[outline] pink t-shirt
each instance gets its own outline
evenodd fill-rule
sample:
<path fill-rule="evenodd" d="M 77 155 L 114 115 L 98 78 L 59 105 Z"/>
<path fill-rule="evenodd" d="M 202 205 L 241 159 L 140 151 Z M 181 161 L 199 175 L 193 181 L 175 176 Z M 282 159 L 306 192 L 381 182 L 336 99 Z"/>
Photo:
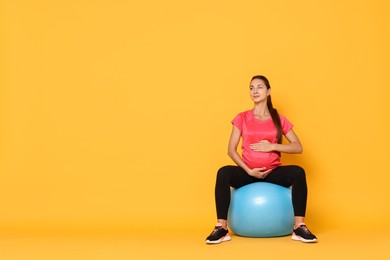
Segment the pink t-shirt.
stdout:
<path fill-rule="evenodd" d="M 280 158 L 276 152 L 256 152 L 250 149 L 250 145 L 263 140 L 267 140 L 272 143 L 277 143 L 277 130 L 271 118 L 263 121 L 255 118 L 252 109 L 238 114 L 232 121 L 232 124 L 241 130 L 242 144 L 242 159 L 251 169 L 265 167 L 268 169 L 272 169 L 280 165 L 281 165 Z M 283 116 L 279 114 L 281 122 L 283 135 L 287 134 L 293 127 L 294 125 Z"/>

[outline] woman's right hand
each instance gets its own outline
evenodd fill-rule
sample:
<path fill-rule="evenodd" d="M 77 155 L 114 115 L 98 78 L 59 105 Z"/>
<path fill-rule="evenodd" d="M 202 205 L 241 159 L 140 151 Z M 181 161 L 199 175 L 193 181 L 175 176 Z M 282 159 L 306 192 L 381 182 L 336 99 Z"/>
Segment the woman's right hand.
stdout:
<path fill-rule="evenodd" d="M 248 174 L 253 177 L 260 179 L 265 179 L 269 174 L 272 170 L 273 169 L 270 169 L 266 170 L 266 167 L 261 167 L 263 168 L 254 168 L 247 171 Z"/>
<path fill-rule="evenodd" d="M 249 175 L 254 177 L 256 178 L 263 179 L 267 177 L 268 175 L 272 170 L 266 170 L 266 167 L 250 169 L 245 163 L 237 151 L 237 147 L 239 143 L 241 136 L 241 130 L 234 125 L 233 126 L 233 127 L 229 142 L 228 149 L 228 153 L 231 158 L 236 164 L 244 169 Z"/>

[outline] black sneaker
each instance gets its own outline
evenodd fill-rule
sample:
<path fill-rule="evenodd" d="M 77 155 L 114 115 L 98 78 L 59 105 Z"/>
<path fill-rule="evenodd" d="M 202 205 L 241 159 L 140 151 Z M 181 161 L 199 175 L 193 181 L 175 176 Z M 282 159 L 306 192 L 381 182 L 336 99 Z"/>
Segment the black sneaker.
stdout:
<path fill-rule="evenodd" d="M 292 238 L 293 240 L 300 241 L 308 243 L 317 242 L 317 239 L 315 235 L 311 233 L 304 223 L 303 225 L 301 225 L 293 231 Z"/>
<path fill-rule="evenodd" d="M 214 230 L 212 232 L 207 238 L 205 242 L 208 244 L 217 244 L 222 242 L 231 240 L 231 238 L 229 234 L 227 229 L 225 229 L 221 226 L 215 226 Z"/>

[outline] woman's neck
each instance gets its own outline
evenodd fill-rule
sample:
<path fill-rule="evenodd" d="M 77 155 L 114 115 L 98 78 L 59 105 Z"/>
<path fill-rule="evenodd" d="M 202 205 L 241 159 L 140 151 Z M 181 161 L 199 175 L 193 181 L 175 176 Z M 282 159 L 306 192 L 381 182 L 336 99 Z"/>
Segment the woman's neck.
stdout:
<path fill-rule="evenodd" d="M 253 109 L 253 115 L 257 120 L 261 120 L 262 121 L 267 120 L 271 117 L 266 103 L 260 103 L 255 105 Z"/>
<path fill-rule="evenodd" d="M 254 105 L 253 112 L 256 118 L 261 118 L 265 119 L 270 117 L 270 114 L 266 103 L 262 102 L 264 103 L 258 103 Z"/>

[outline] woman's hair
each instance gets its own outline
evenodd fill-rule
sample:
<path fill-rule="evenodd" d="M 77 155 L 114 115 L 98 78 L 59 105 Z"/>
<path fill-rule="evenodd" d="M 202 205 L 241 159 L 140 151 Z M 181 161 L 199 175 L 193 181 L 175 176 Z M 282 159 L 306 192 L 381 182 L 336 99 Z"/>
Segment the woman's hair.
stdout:
<path fill-rule="evenodd" d="M 282 128 L 280 118 L 278 113 L 276 109 L 273 107 L 270 94 L 269 96 L 268 94 L 267 101 L 267 106 L 274 124 L 277 130 L 277 141 L 280 145 L 282 142 L 282 136 L 283 138 L 282 132 Z M 271 89 L 270 84 L 268 80 L 265 76 L 259 75 L 257 75 L 252 77 L 251 82 L 255 79 L 258 79 L 263 81 L 268 89 Z"/>

